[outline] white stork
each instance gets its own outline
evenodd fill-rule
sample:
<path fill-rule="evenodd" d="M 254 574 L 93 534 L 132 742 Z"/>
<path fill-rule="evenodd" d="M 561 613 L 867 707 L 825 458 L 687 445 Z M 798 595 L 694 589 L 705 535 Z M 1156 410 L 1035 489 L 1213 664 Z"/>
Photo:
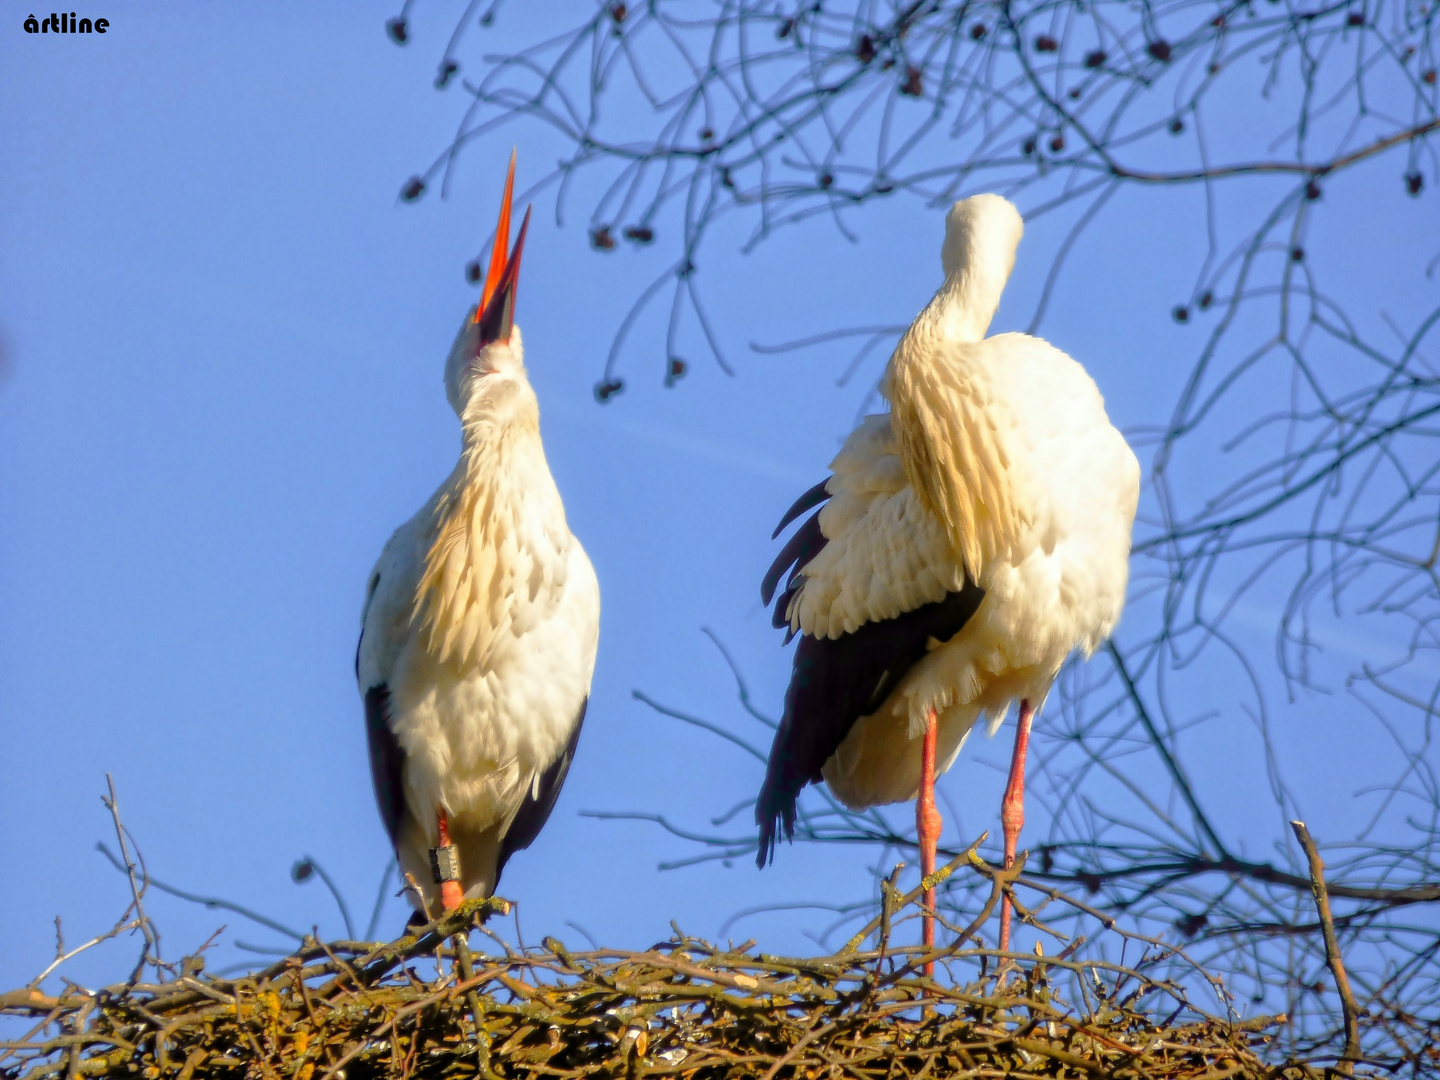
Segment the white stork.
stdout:
<path fill-rule="evenodd" d="M 1023 816 L 1024 765 L 1031 724 L 1066 658 L 1078 648 L 1088 656 L 1114 629 L 1124 603 L 1140 473 L 1135 456 L 1106 415 L 1101 394 L 1080 364 L 1044 341 L 1018 332 L 985 337 L 1013 266 L 1024 223 L 1014 205 L 998 195 L 979 195 L 953 204 L 941 253 L 945 282 L 898 342 L 880 385 L 891 411 L 863 419 L 831 463 L 831 476 L 799 497 L 773 535 L 822 502 L 784 547 L 763 580 L 762 595 L 768 605 L 786 572 L 773 623 L 801 637 L 757 808 L 760 866 L 773 858 L 779 827 L 793 837 L 797 797 L 807 783 L 822 781 L 852 810 L 916 798 L 922 873 L 933 873 L 941 819 L 934 805 L 934 775 L 950 768 L 976 721 L 988 717 L 992 735 L 1018 700 L 1015 746 L 1002 807 L 1005 864 L 1012 867 Z M 1009 947 L 1010 905 L 1002 905 L 1000 948 Z M 925 915 L 924 943 L 933 946 L 933 920 Z"/>
<path fill-rule="evenodd" d="M 393 533 L 369 578 L 355 666 L 363 701 L 376 802 L 403 872 L 420 885 L 416 911 L 429 916 L 471 898 L 491 895 L 509 856 L 533 842 L 550 814 L 573 758 L 588 699 L 598 640 L 599 589 L 590 561 L 571 531 L 541 443 L 537 398 L 526 378 L 520 329 L 513 324 L 515 295 L 529 212 L 507 259 L 514 172 L 513 153 L 482 301 L 466 316 L 447 359 L 444 387 L 461 423 L 461 454 L 453 473 L 414 517 Z"/>

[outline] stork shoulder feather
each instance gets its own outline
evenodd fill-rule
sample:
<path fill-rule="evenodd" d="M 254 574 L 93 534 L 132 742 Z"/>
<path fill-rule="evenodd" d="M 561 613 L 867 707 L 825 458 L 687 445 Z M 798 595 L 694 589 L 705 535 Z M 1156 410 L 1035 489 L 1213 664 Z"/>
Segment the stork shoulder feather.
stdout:
<path fill-rule="evenodd" d="M 849 437 L 831 465 L 832 475 L 827 487 L 832 496 L 819 513 L 820 530 L 828 542 L 800 571 L 805 581 L 787 611 L 792 627 L 814 637 L 833 638 L 853 632 L 864 624 L 896 617 L 963 587 L 964 574 L 937 519 L 922 510 L 901 466 L 890 414 L 867 416 Z"/>

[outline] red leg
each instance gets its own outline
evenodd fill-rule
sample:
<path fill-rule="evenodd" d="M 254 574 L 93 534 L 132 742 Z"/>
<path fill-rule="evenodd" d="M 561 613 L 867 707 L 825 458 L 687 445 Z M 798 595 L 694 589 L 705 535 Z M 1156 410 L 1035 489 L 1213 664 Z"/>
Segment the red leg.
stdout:
<path fill-rule="evenodd" d="M 1005 792 L 1002 803 L 1002 822 L 1004 838 L 1004 866 L 1008 869 L 1014 865 L 1018 838 L 1024 823 L 1024 780 L 1025 762 L 1034 710 L 1028 700 L 1021 700 L 1014 747 Z M 1012 915 L 1010 899 L 1007 895 L 1002 899 L 999 949 L 1008 952 Z"/>
<path fill-rule="evenodd" d="M 921 779 L 916 811 L 917 833 L 920 848 L 922 877 L 927 877 L 934 872 L 937 846 L 942 826 L 942 819 L 936 807 L 934 796 L 936 768 L 937 717 L 933 708 L 929 711 L 922 747 Z M 928 914 L 923 917 L 922 942 L 927 949 L 934 947 L 934 919 Z M 923 904 L 933 912 L 935 903 L 934 889 L 928 889 L 923 895 Z M 926 976 L 933 975 L 933 962 L 925 965 Z"/>
<path fill-rule="evenodd" d="M 439 882 L 442 911 L 448 912 L 459 906 L 463 899 L 463 892 L 459 880 L 444 880 Z M 452 846 L 448 830 L 448 816 L 442 807 L 437 813 L 438 848 L 444 849 Z"/>

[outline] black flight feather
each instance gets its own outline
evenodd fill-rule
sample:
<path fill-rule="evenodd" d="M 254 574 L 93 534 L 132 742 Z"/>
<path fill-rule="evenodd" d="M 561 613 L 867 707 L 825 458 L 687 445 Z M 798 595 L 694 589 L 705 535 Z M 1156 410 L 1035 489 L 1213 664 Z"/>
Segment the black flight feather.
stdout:
<path fill-rule="evenodd" d="M 389 723 L 389 695 L 387 685 L 381 684 L 368 689 L 364 696 L 367 740 L 374 792 L 378 809 L 393 847 L 397 844 L 401 822 L 406 810 L 403 786 L 403 771 L 405 755 Z"/>
<path fill-rule="evenodd" d="M 792 522 L 808 510 L 830 498 L 831 494 L 827 489 L 829 477 L 806 491 L 795 501 L 782 518 L 772 533 L 772 540 L 778 537 L 781 532 Z"/>
<path fill-rule="evenodd" d="M 825 545 L 827 540 L 821 531 L 819 521 L 820 513 L 818 510 L 799 527 L 772 564 L 762 582 L 762 602 L 768 606 L 781 579 L 792 565 L 801 570 Z"/>
<path fill-rule="evenodd" d="M 588 704 L 588 696 L 581 704 L 568 742 L 564 750 L 539 778 L 538 784 L 531 788 L 501 842 L 496 871 L 496 885 L 508 860 L 516 851 L 526 849 L 536 839 L 552 812 L 573 760 Z"/>
<path fill-rule="evenodd" d="M 864 624 L 852 633 L 830 640 L 800 634 L 780 725 L 773 741 L 764 782 L 755 806 L 759 831 L 758 865 L 762 867 L 772 860 L 780 829 L 793 839 L 797 796 L 808 783 L 821 781 L 823 764 L 831 757 L 859 718 L 875 713 L 911 667 L 926 655 L 930 640 L 947 641 L 963 628 L 983 600 L 984 590 L 968 581 L 963 589 L 890 619 Z"/>

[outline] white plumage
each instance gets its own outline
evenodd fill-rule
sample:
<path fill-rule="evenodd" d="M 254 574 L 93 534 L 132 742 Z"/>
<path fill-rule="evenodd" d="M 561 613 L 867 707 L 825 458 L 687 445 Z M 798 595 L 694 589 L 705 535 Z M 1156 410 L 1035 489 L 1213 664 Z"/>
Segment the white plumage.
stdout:
<path fill-rule="evenodd" d="M 790 830 L 799 789 L 822 776 L 838 798 L 855 809 L 921 796 L 925 735 L 931 722 L 935 771 L 949 769 L 971 728 L 982 716 L 998 727 L 1013 702 L 1021 702 L 1025 729 L 1071 651 L 1092 652 L 1114 629 L 1123 608 L 1140 473 L 1134 454 L 1109 420 L 1096 384 L 1077 362 L 1042 340 L 1015 332 L 986 338 L 1024 227 L 1015 207 L 999 196 L 981 195 L 956 203 L 948 215 L 942 258 L 945 282 L 900 340 L 880 387 L 892 409 L 863 420 L 834 459 L 824 490 L 802 498 L 801 510 L 829 498 L 790 543 L 767 577 L 766 598 L 793 564 L 775 616 L 801 637 L 785 712 L 758 807 L 762 862 L 772 849 L 777 822 Z"/>
<path fill-rule="evenodd" d="M 521 334 L 510 321 L 523 227 L 506 284 L 493 263 L 486 299 L 466 317 L 445 365 L 446 393 L 462 424 L 462 455 L 451 475 L 414 517 L 393 533 L 369 579 L 357 659 L 357 678 L 366 702 L 375 793 L 403 871 L 415 877 L 430 913 L 438 913 L 443 891 L 434 879 L 429 849 L 442 847 L 441 811 L 458 856 L 460 890 L 467 897 L 491 895 L 508 855 L 530 843 L 548 816 L 569 765 L 588 697 L 598 640 L 599 589 L 591 563 L 570 529 L 540 441 L 538 402 L 525 374 Z M 509 185 L 496 246 L 503 272 L 508 229 Z"/>
<path fill-rule="evenodd" d="M 1118 432 L 1109 424 L 1098 389 L 1080 365 L 1046 343 L 1022 334 L 1005 334 L 953 353 L 990 383 L 989 413 L 1014 409 L 1007 421 L 1009 472 L 1027 489 L 1017 501 L 1024 523 L 1012 544 L 982 560 L 974 579 L 987 594 L 963 629 L 912 667 L 880 712 L 857 723 L 824 771 L 832 792 L 853 808 L 913 799 L 919 788 L 919 736 L 931 708 L 938 711 L 941 771 L 948 769 L 969 729 L 983 714 L 998 726 L 1013 700 L 1043 701 L 1062 663 L 1075 648 L 1089 656 L 1118 622 L 1125 598 L 1131 525 L 1138 495 L 1139 465 Z M 820 512 L 820 531 L 834 538 L 802 572 L 805 581 L 792 605 L 793 624 L 804 632 L 830 637 L 928 603 L 963 587 L 965 571 L 937 518 L 925 510 L 905 480 L 889 417 L 871 417 L 852 435 L 833 465 L 832 498 Z"/>

